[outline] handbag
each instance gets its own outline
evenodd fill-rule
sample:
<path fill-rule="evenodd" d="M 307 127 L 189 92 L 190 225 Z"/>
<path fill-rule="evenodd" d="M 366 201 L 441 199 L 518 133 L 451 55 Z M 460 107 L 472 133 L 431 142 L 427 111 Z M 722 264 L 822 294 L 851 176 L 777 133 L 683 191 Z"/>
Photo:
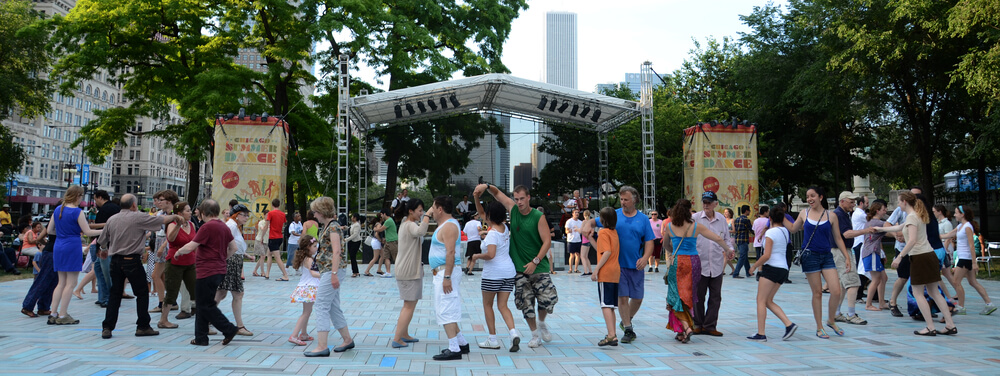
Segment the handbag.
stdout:
<path fill-rule="evenodd" d="M 17 252 L 17 256 L 16 267 L 19 268 L 24 268 L 28 266 L 29 264 L 29 256 L 24 254 L 20 251 Z"/>

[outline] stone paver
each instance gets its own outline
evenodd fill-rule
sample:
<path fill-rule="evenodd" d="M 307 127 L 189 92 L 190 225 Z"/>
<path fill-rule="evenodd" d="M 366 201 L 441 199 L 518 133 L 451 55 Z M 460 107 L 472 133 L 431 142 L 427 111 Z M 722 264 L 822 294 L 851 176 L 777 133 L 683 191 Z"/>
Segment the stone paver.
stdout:
<path fill-rule="evenodd" d="M 525 338 L 519 353 L 508 353 L 506 330 L 500 329 L 503 350 L 479 350 L 474 343 L 486 338 L 478 276 L 463 276 L 464 312 L 463 331 L 472 344 L 472 353 L 461 361 L 435 362 L 429 358 L 448 345 L 441 327 L 434 323 L 432 303 L 428 298 L 420 302 L 410 329 L 421 341 L 401 350 L 389 347 L 400 305 L 394 280 L 374 277 L 346 278 L 342 300 L 358 348 L 329 358 L 304 358 L 301 353 L 309 347 L 296 347 L 286 341 L 302 307 L 287 300 L 297 281 L 281 282 L 254 277 L 247 279 L 244 320 L 254 337 L 238 337 L 228 346 L 220 345 L 221 336 L 213 336 L 211 347 L 191 346 L 194 320 L 179 320 L 180 330 L 162 330 L 159 337 L 134 338 L 135 301 L 124 301 L 118 328 L 110 341 L 99 338 L 103 310 L 93 304 L 96 294 L 88 294 L 71 304 L 70 313 L 82 322 L 75 326 L 47 326 L 43 318 L 31 319 L 19 314 L 21 300 L 32 280 L 0 283 L 0 310 L 6 313 L 0 324 L 0 372 L 23 375 L 44 374 L 75 375 L 260 375 L 271 374 L 330 375 L 397 374 L 470 375 L 527 374 L 620 375 L 697 374 L 1000 374 L 1000 313 L 980 317 L 983 301 L 969 287 L 968 316 L 957 316 L 958 337 L 917 337 L 910 333 L 924 325 L 907 318 L 892 318 L 888 312 L 860 312 L 870 323 L 865 326 L 842 325 L 847 336 L 823 340 L 815 338 L 807 284 L 796 266 L 792 274 L 793 284 L 783 286 L 776 299 L 801 329 L 790 341 L 781 341 L 782 325 L 770 315 L 767 343 L 756 343 L 744 339 L 755 332 L 755 281 L 726 278 L 719 329 L 725 333 L 724 337 L 695 336 L 689 345 L 678 344 L 666 329 L 665 292 L 661 272 L 646 275 L 646 301 L 634 321 L 639 338 L 632 344 L 602 349 L 595 345 L 605 332 L 593 282 L 583 276 L 560 273 L 553 278 L 561 296 L 554 315 L 548 321 L 555 339 L 539 348 L 527 348 Z M 1000 282 L 983 281 L 993 298 L 1000 298 Z M 528 338 L 528 330 L 518 311 L 513 310 L 519 330 Z M 429 276 L 425 281 L 425 297 L 431 297 Z M 222 303 L 223 312 L 230 312 L 228 299 Z M 246 269 L 248 277 L 253 265 L 247 262 Z M 505 328 L 498 315 L 498 327 Z"/>

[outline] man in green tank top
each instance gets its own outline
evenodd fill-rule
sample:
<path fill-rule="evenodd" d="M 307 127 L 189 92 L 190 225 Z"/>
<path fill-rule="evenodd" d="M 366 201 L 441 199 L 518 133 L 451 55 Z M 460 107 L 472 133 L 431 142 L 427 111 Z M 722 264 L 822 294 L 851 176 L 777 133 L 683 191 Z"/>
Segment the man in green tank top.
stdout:
<path fill-rule="evenodd" d="M 475 188 L 474 195 L 476 202 L 482 193 L 487 191 L 510 212 L 510 255 L 517 273 L 515 280 L 515 306 L 521 311 L 532 332 L 532 338 L 527 345 L 533 348 L 541 346 L 542 341 L 548 342 L 553 339 L 544 321 L 547 315 L 553 313 L 554 306 L 558 301 L 557 292 L 549 274 L 551 270 L 549 261 L 546 256 L 551 245 L 550 230 L 547 222 L 540 211 L 533 209 L 530 205 L 530 194 L 527 188 L 521 185 L 514 188 L 512 199 L 503 194 L 496 186 L 481 184 Z M 536 321 L 536 302 L 538 311 Z"/>

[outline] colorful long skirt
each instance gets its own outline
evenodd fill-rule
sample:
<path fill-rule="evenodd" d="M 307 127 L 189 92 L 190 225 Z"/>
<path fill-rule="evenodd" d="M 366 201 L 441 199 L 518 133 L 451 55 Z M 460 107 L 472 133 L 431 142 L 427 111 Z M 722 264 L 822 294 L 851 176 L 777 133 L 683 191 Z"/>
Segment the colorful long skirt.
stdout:
<path fill-rule="evenodd" d="M 696 293 L 697 285 L 701 277 L 701 264 L 699 255 L 675 255 L 674 260 L 668 271 L 668 287 L 666 307 L 670 313 L 668 327 L 678 333 L 684 332 L 683 322 L 687 323 L 689 327 L 693 327 L 692 309 L 698 301 Z"/>

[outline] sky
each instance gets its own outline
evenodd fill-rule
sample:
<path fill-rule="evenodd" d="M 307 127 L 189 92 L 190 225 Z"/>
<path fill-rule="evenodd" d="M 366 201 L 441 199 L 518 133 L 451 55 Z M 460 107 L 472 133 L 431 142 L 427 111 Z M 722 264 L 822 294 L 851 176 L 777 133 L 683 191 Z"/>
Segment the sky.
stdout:
<path fill-rule="evenodd" d="M 551 11 L 569 11 L 577 14 L 578 50 L 578 90 L 593 91 L 598 83 L 617 83 L 623 81 L 626 73 L 639 73 L 642 62 L 650 61 L 654 70 L 660 74 L 668 74 L 679 68 L 695 46 L 693 41 L 703 42 L 710 38 L 739 37 L 738 33 L 750 31 L 738 17 L 751 13 L 754 7 L 767 4 L 768 0 L 621 0 L 615 2 L 605 0 L 528 0 L 528 6 L 512 24 L 511 34 L 504 47 L 502 60 L 514 76 L 532 80 L 541 80 L 545 13 Z M 535 130 L 535 123 L 514 119 L 511 128 L 511 166 L 530 162 L 531 145 L 538 136 L 521 134 Z M 373 73 L 370 69 L 362 68 L 355 74 L 372 83 Z M 786 0 L 773 0 L 774 4 L 787 5 Z"/>

